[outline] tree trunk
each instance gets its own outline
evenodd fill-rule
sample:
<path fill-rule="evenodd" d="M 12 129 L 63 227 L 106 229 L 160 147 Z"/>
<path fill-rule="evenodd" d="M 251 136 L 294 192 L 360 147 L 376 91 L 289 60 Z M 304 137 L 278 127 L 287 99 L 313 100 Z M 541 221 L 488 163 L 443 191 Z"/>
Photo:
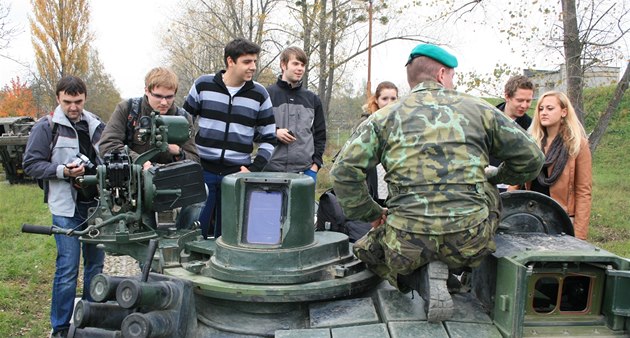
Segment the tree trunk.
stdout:
<path fill-rule="evenodd" d="M 336 67 L 334 60 L 335 58 L 335 48 L 337 44 L 336 31 L 334 24 L 337 20 L 337 0 L 331 0 L 332 8 L 332 16 L 331 21 L 333 24 L 330 33 L 330 49 L 329 54 L 327 78 L 325 96 L 320 98 L 322 101 L 322 107 L 325 114 L 328 119 L 328 113 L 331 100 L 332 96 L 332 91 L 334 84 L 334 75 Z"/>
<path fill-rule="evenodd" d="M 327 12 L 326 5 L 328 1 L 322 1 L 319 13 L 319 34 L 318 39 L 319 45 L 318 54 L 320 63 L 319 72 L 318 95 L 322 101 L 322 106 L 327 118 L 327 109 L 328 107 L 326 103 L 323 99 L 326 93 L 326 81 L 329 70 L 328 60 L 327 55 L 329 38 L 334 32 L 334 22 L 330 22 L 330 26 L 327 26 Z"/>
<path fill-rule="evenodd" d="M 630 74 L 630 60 L 626 66 L 624 74 L 618 84 L 617 84 L 615 92 L 604 114 L 600 118 L 595 128 L 589 137 L 589 141 L 591 153 L 594 153 L 609 124 L 610 120 L 616 111 L 622 99 L 625 92 L 629 88 Z"/>
<path fill-rule="evenodd" d="M 564 45 L 566 73 L 567 87 L 567 95 L 575 108 L 579 121 L 584 124 L 583 87 L 583 70 L 581 54 L 582 54 L 583 46 L 580 40 L 577 22 L 576 7 L 575 0 L 562 0 L 564 39 L 563 45 Z"/>

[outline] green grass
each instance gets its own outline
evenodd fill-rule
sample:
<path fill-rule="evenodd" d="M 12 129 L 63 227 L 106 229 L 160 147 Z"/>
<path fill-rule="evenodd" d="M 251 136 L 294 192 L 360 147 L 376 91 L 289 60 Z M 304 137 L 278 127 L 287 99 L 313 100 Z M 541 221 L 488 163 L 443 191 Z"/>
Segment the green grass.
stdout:
<path fill-rule="evenodd" d="M 54 238 L 47 236 L 22 234 L 20 230 L 22 223 L 39 224 L 43 225 L 50 224 L 51 218 L 47 206 L 42 201 L 43 195 L 42 190 L 35 185 L 10 185 L 5 181 L 1 181 L 0 186 L 3 195 L 0 201 L 0 237 L 2 241 L 0 248 L 0 336 L 7 337 L 46 337 L 50 329 L 49 318 L 52 278 L 53 278 L 56 252 Z"/>

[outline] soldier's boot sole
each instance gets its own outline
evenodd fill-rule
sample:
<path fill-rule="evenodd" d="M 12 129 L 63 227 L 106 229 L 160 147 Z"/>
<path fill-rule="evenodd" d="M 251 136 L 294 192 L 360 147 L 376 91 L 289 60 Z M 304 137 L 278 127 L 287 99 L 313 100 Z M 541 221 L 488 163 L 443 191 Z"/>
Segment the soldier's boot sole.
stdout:
<path fill-rule="evenodd" d="M 425 302 L 425 309 L 428 322 L 437 322 L 449 319 L 453 315 L 454 308 L 452 299 L 447 287 L 447 280 L 450 274 L 447 265 L 440 261 L 434 261 L 424 266 L 420 270 L 419 290 L 417 290 Z"/>

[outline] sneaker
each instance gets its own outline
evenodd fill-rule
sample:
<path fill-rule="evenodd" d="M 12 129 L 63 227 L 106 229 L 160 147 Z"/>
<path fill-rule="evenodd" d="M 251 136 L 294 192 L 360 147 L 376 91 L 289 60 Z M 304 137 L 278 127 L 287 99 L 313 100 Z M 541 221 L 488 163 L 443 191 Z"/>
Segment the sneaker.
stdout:
<path fill-rule="evenodd" d="M 447 287 L 447 280 L 450 274 L 447 265 L 440 261 L 433 261 L 417 270 L 419 273 L 417 287 L 416 289 L 425 302 L 425 310 L 427 314 L 427 320 L 430 322 L 437 322 L 447 320 L 452 316 L 454 308 L 452 299 Z"/>

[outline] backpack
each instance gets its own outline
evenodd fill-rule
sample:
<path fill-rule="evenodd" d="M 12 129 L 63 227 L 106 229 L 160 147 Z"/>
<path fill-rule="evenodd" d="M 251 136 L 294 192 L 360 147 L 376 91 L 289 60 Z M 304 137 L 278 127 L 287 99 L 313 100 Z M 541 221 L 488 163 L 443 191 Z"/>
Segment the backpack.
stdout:
<path fill-rule="evenodd" d="M 316 231 L 323 231 L 325 230 L 346 233 L 344 226 L 346 218 L 333 190 L 329 189 L 320 196 L 317 213 Z M 330 223 L 327 230 L 326 223 Z"/>
<path fill-rule="evenodd" d="M 347 219 L 332 189 L 329 189 L 320 196 L 317 213 L 316 231 L 331 231 L 340 232 L 348 235 L 350 242 L 354 242 L 364 236 L 371 228 L 371 224 L 363 221 Z M 326 223 L 329 223 L 329 228 L 326 230 Z"/>
<path fill-rule="evenodd" d="M 132 144 L 135 129 L 138 123 L 139 116 L 140 114 L 141 104 L 143 97 L 136 97 L 128 100 L 128 113 L 126 129 L 125 134 L 125 144 L 130 145 Z M 177 107 L 176 115 L 181 116 L 187 117 L 188 113 L 183 108 Z"/>

